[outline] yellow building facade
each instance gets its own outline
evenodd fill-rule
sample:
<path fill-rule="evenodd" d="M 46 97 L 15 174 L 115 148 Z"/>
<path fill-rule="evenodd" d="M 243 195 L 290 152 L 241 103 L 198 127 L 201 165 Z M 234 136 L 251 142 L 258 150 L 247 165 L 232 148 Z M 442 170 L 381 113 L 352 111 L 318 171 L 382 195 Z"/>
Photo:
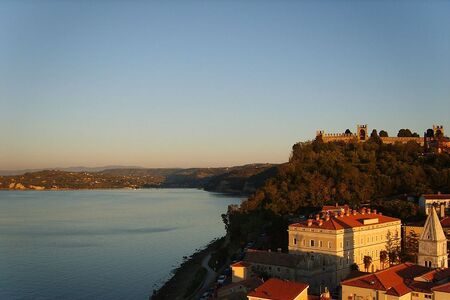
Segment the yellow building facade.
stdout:
<path fill-rule="evenodd" d="M 338 213 L 331 213 L 323 212 L 314 219 L 290 225 L 288 230 L 289 238 L 289 254 L 301 254 L 308 253 L 313 256 L 313 259 L 321 261 L 323 265 L 334 266 L 336 273 L 336 281 L 339 282 L 349 274 L 352 265 L 356 264 L 361 271 L 374 272 L 389 266 L 389 262 L 383 258 L 383 253 L 389 247 L 393 249 L 400 246 L 401 221 L 396 218 L 384 216 L 375 210 L 367 209 L 356 210 L 345 209 Z"/>

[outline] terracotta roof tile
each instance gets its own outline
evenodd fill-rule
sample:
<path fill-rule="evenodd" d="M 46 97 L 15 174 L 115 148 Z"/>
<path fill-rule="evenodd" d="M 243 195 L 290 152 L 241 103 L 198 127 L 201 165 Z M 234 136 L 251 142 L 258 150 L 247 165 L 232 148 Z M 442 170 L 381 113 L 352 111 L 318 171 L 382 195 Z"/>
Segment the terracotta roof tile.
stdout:
<path fill-rule="evenodd" d="M 264 299 L 277 300 L 293 300 L 302 292 L 307 288 L 308 288 L 308 284 L 282 280 L 273 278 L 271 278 L 252 292 L 249 293 L 248 296 L 260 298 Z"/>
<path fill-rule="evenodd" d="M 297 223 L 292 224 L 288 227 L 318 228 L 329 230 L 335 230 L 374 225 L 372 224 L 364 224 L 364 220 L 371 219 L 378 219 L 378 224 L 390 222 L 400 221 L 400 219 L 382 215 L 373 213 L 367 214 L 362 214 L 358 212 L 354 215 L 352 214 L 348 215 L 330 217 L 328 220 L 324 219 L 318 220 L 312 220 L 311 226 L 308 226 L 308 220 Z M 322 225 L 319 223 L 322 222 Z"/>
<path fill-rule="evenodd" d="M 450 282 L 448 283 L 446 283 L 442 285 L 437 286 L 431 289 L 434 291 L 438 291 L 441 292 L 450 293 Z"/>
<path fill-rule="evenodd" d="M 423 197 L 428 200 L 437 199 L 450 199 L 450 194 L 424 194 Z"/>
<path fill-rule="evenodd" d="M 237 262 L 231 265 L 231 267 L 248 267 L 252 265 L 248 263 L 243 261 L 238 261 L 240 262 Z"/>
<path fill-rule="evenodd" d="M 409 288 L 408 281 L 412 281 L 416 277 L 425 273 L 430 270 L 428 268 L 410 263 L 403 263 L 375 273 L 369 274 L 343 281 L 342 285 L 354 286 L 359 287 L 387 291 L 390 289 L 395 288 L 390 293 L 394 294 L 396 293 L 401 294 Z"/>

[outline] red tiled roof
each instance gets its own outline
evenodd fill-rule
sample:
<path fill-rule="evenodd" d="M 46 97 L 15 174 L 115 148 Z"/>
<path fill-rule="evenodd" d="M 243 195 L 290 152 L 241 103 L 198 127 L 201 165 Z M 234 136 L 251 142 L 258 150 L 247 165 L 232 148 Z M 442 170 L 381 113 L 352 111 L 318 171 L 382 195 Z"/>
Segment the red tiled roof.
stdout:
<path fill-rule="evenodd" d="M 446 283 L 442 285 L 437 286 L 431 289 L 434 291 L 438 291 L 441 292 L 450 293 L 450 282 L 448 283 Z"/>
<path fill-rule="evenodd" d="M 422 196 L 426 199 L 450 199 L 450 194 L 425 194 Z"/>
<path fill-rule="evenodd" d="M 307 288 L 308 288 L 308 284 L 282 280 L 273 278 L 271 278 L 253 291 L 248 294 L 248 296 L 260 298 L 264 299 L 277 300 L 293 300 L 302 292 Z"/>
<path fill-rule="evenodd" d="M 360 227 L 373 225 L 371 224 L 364 225 L 363 220 L 370 219 L 378 219 L 378 224 L 390 222 L 400 221 L 400 219 L 373 213 L 367 214 L 368 213 L 362 214 L 358 212 L 354 215 L 352 214 L 348 215 L 330 217 L 329 220 L 324 219 L 318 220 L 312 220 L 311 226 L 308 226 L 308 220 L 293 224 L 288 227 L 302 227 L 317 228 L 331 230 L 337 230 L 342 229 Z M 319 223 L 322 222 L 322 225 Z"/>
<path fill-rule="evenodd" d="M 386 292 L 386 294 L 391 295 L 397 296 L 399 297 L 404 295 L 410 292 L 411 292 L 411 288 L 410 290 L 406 285 L 402 284 L 399 284 L 399 285 L 389 288 Z"/>
<path fill-rule="evenodd" d="M 231 267 L 248 267 L 252 265 L 248 263 L 243 261 L 238 261 L 240 262 L 237 262 L 231 265 Z"/>
<path fill-rule="evenodd" d="M 343 281 L 342 285 L 354 286 L 359 287 L 387 291 L 391 289 L 390 293 L 402 295 L 407 292 L 410 287 L 407 283 L 407 281 L 412 281 L 416 277 L 425 273 L 430 270 L 428 268 L 410 263 L 403 263 L 375 273 L 369 274 Z"/>
<path fill-rule="evenodd" d="M 443 218 L 440 222 L 442 227 L 445 228 L 450 228 L 450 217 L 447 217 Z"/>
<path fill-rule="evenodd" d="M 435 281 L 433 282 L 444 280 L 442 279 L 450 278 L 450 269 L 448 268 L 444 268 L 446 269 L 435 269 L 430 271 L 426 273 L 416 277 L 415 280 L 420 281 L 421 278 L 423 280 L 429 282 Z"/>

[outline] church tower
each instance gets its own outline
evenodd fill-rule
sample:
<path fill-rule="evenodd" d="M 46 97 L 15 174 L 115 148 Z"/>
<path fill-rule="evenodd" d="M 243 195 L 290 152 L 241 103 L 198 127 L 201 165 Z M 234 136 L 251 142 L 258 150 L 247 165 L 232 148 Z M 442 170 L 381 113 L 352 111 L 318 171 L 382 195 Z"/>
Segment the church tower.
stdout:
<path fill-rule="evenodd" d="M 418 242 L 419 246 L 418 257 L 418 264 L 424 266 L 432 268 L 448 268 L 447 251 L 447 240 L 434 207 L 432 205 L 430 213 L 427 219 L 425 224 L 424 229 L 420 237 Z"/>

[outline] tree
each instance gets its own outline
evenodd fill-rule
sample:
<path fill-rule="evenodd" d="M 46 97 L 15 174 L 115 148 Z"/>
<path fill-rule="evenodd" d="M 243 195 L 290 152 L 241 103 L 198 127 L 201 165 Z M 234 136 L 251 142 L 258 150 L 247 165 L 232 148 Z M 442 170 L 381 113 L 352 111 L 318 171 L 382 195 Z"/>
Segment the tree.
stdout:
<path fill-rule="evenodd" d="M 378 138 L 379 137 L 376 129 L 373 129 L 370 136 L 372 138 Z"/>
<path fill-rule="evenodd" d="M 383 250 L 381 251 L 380 252 L 380 260 L 382 269 L 386 268 L 385 267 L 385 265 L 388 259 L 388 256 L 387 251 Z"/>
<path fill-rule="evenodd" d="M 372 257 L 368 256 L 364 256 L 363 261 L 366 273 L 367 271 L 368 273 L 369 268 L 372 263 Z"/>
<path fill-rule="evenodd" d="M 350 270 L 355 271 L 359 271 L 359 266 L 355 263 L 354 263 L 350 266 Z"/>
<path fill-rule="evenodd" d="M 412 135 L 412 137 L 420 137 L 418 133 L 416 132 L 415 131 Z"/>
<path fill-rule="evenodd" d="M 379 132 L 379 136 L 382 137 L 388 137 L 388 133 L 384 130 L 382 130 Z"/>
<path fill-rule="evenodd" d="M 399 262 L 400 252 L 400 247 L 398 233 L 399 232 L 395 232 L 395 234 L 392 234 L 389 230 L 386 237 L 386 250 L 388 257 L 390 266 L 397 264 Z"/>
<path fill-rule="evenodd" d="M 401 260 L 405 262 L 406 261 L 417 263 L 418 243 L 418 239 L 419 237 L 417 233 L 413 230 L 405 237 L 404 246 L 402 249 L 401 256 Z"/>
<path fill-rule="evenodd" d="M 432 129 L 427 129 L 426 133 L 426 137 L 433 138 L 434 136 L 434 130 Z"/>
<path fill-rule="evenodd" d="M 351 134 L 353 133 L 349 130 L 351 129 L 346 129 L 345 132 L 345 134 Z"/>
<path fill-rule="evenodd" d="M 411 137 L 413 136 L 411 130 L 409 129 L 400 129 L 397 135 L 397 137 Z"/>

